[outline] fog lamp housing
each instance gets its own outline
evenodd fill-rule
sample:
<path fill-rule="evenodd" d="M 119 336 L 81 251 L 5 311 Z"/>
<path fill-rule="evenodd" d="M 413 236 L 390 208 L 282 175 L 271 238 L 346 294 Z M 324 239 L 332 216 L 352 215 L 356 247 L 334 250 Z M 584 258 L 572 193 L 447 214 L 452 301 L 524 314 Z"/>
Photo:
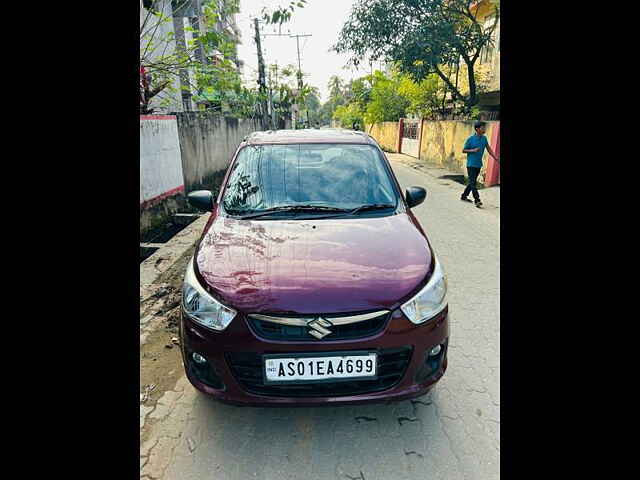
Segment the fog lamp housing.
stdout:
<path fill-rule="evenodd" d="M 206 358 L 195 352 L 192 355 L 192 360 L 193 358 L 194 362 L 200 365 L 202 365 L 206 363 Z"/>
<path fill-rule="evenodd" d="M 429 355 L 431 357 L 439 355 L 442 350 L 442 346 L 439 344 L 438 344 L 430 350 Z"/>

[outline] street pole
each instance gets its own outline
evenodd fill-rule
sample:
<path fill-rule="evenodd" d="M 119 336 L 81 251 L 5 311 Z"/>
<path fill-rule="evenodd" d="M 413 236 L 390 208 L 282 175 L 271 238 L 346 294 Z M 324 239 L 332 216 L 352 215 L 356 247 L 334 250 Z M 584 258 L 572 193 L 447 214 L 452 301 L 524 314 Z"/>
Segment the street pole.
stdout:
<path fill-rule="evenodd" d="M 276 59 L 275 66 L 275 91 L 277 92 L 279 100 L 281 100 L 280 97 L 280 93 L 278 83 L 278 64 Z M 274 108 L 273 117 L 274 125 L 279 128 L 279 119 L 276 115 L 275 109 Z"/>
<path fill-rule="evenodd" d="M 273 130 L 277 130 L 276 115 L 274 98 L 274 86 L 272 80 L 272 68 L 269 68 L 269 93 L 271 113 L 271 127 Z M 276 83 L 275 90 L 277 93 L 277 85 Z"/>
<path fill-rule="evenodd" d="M 297 35 L 291 35 L 289 36 L 296 39 L 297 46 L 298 68 L 299 66 L 298 73 L 298 97 L 302 93 L 303 83 L 302 79 L 301 64 L 300 56 L 299 39 L 301 37 L 309 37 L 313 35 L 309 34 L 299 34 Z M 308 113 L 308 109 L 307 112 L 307 126 L 309 122 Z M 298 102 L 298 99 L 295 101 Z"/>
<path fill-rule="evenodd" d="M 298 94 L 296 97 L 298 97 L 302 91 L 303 85 L 301 67 L 301 63 L 299 43 L 299 37 L 309 37 L 313 34 L 308 34 L 288 35 L 279 33 L 277 34 L 261 34 L 264 36 L 288 36 L 291 38 L 296 38 L 297 47 L 298 69 L 297 75 L 298 83 Z M 296 111 L 292 111 L 292 126 L 295 130 L 296 127 L 297 113 Z M 276 65 L 276 85 L 277 83 L 277 63 Z M 308 111 L 307 109 L 307 123 L 309 122 Z M 299 106 L 297 102 L 299 98 L 296 98 L 296 105 Z M 256 27 L 256 33 L 257 31 L 257 25 Z"/>
<path fill-rule="evenodd" d="M 257 47 L 258 63 L 258 76 L 259 90 L 263 97 L 262 104 L 262 118 L 263 124 L 267 124 L 268 122 L 267 101 L 265 97 L 267 89 L 265 79 L 265 73 L 264 60 L 262 55 L 260 39 L 260 34 L 258 22 L 258 18 L 254 18 L 255 35 L 255 39 Z"/>
<path fill-rule="evenodd" d="M 271 97 L 272 112 L 271 119 L 273 129 L 278 129 L 277 118 L 274 107 L 273 98 Z M 275 65 L 275 89 L 279 94 L 278 85 L 278 70 L 277 59 Z M 289 36 L 286 34 L 277 33 L 279 34 L 262 34 L 262 36 Z M 271 68 L 269 73 L 271 76 Z"/>
<path fill-rule="evenodd" d="M 296 35 L 297 50 L 298 66 L 299 66 L 298 73 L 298 85 L 299 89 L 302 89 L 302 82 L 301 63 L 300 56 L 299 43 L 299 39 L 300 35 Z"/>
<path fill-rule="evenodd" d="M 268 89 L 268 103 L 270 118 L 271 122 L 270 129 L 274 129 L 273 126 L 273 87 L 272 82 L 271 69 L 269 69 L 268 72 L 268 77 L 267 81 Z"/>
<path fill-rule="evenodd" d="M 278 88 L 278 64 L 276 59 L 275 64 L 275 84 L 277 90 Z"/>
<path fill-rule="evenodd" d="M 296 37 L 298 63 L 299 68 L 297 76 L 298 78 L 298 97 L 297 101 L 298 107 L 299 112 L 301 107 L 302 93 L 302 87 L 303 87 L 301 67 L 300 57 L 299 42 L 299 36 Z M 308 126 L 308 111 L 307 113 L 307 128 Z"/>

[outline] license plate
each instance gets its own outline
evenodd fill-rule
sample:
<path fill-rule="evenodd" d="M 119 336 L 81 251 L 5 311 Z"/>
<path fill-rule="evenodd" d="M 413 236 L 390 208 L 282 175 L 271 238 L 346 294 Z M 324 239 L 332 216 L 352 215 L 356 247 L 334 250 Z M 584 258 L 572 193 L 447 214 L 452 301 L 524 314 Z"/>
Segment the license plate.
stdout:
<path fill-rule="evenodd" d="M 264 355 L 264 365 L 265 379 L 267 383 L 282 382 L 312 382 L 332 379 L 336 380 L 360 378 L 377 378 L 377 354 L 373 352 L 351 352 L 347 354 L 335 353 L 321 355 L 315 354 L 291 356 L 283 355 Z"/>

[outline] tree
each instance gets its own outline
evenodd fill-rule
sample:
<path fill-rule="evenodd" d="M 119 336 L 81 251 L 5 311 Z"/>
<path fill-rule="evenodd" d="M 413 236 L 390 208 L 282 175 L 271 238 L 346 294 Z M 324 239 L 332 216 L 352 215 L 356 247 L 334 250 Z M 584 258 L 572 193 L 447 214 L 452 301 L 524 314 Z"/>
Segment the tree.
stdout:
<path fill-rule="evenodd" d="M 272 11 L 266 8 L 266 7 L 262 9 L 262 20 L 268 24 L 277 24 L 280 30 L 282 25 L 290 20 L 296 6 L 299 8 L 303 8 L 307 0 L 292 0 L 288 6 L 279 6 Z"/>
<path fill-rule="evenodd" d="M 396 121 L 405 115 L 411 101 L 400 93 L 401 75 L 395 73 L 389 77 L 377 70 L 373 75 L 368 75 L 351 81 L 343 90 L 342 104 L 335 106 L 332 116 L 343 128 L 356 128 L 355 126 L 363 127 L 365 122 L 371 124 L 387 121 Z"/>
<path fill-rule="evenodd" d="M 283 24 L 289 22 L 296 7 L 303 8 L 307 0 L 291 0 L 288 6 L 279 6 L 272 10 L 265 7 L 261 10 L 262 17 L 262 21 L 267 24 L 278 25 L 279 33 L 281 33 L 281 28 Z M 264 67 L 261 55 L 259 52 L 259 78 L 258 82 L 261 86 L 261 92 L 264 88 Z M 297 72 L 298 83 L 301 87 L 303 82 L 302 77 L 302 71 Z M 259 43 L 258 30 L 258 21 L 256 18 L 255 21 L 256 36 L 255 41 Z M 302 103 L 302 99 L 298 99 L 300 102 L 294 100 L 293 103 L 289 102 L 289 106 L 296 103 Z M 264 102 L 266 114 L 266 97 Z M 272 124 L 272 128 L 276 128 L 276 126 Z M 290 89 L 287 93 L 292 93 Z M 279 105 L 283 105 L 281 101 Z M 260 50 L 259 45 L 257 50 Z"/>
<path fill-rule="evenodd" d="M 338 76 L 334 75 L 330 77 L 328 84 L 329 91 L 329 95 L 330 99 L 337 99 L 342 97 L 343 89 L 343 82 Z"/>
<path fill-rule="evenodd" d="M 364 124 L 364 120 L 363 115 L 364 113 L 358 104 L 354 102 L 347 105 L 341 105 L 336 108 L 333 114 L 333 118 L 337 120 L 341 127 L 351 129 L 358 130 L 362 128 Z"/>
<path fill-rule="evenodd" d="M 145 77 L 141 83 L 141 113 L 150 113 L 154 110 L 151 106 L 152 99 L 158 95 L 160 106 L 166 105 L 176 93 L 176 79 L 182 83 L 182 89 L 194 92 L 195 100 L 205 103 L 211 108 L 221 110 L 223 105 L 236 101 L 242 90 L 240 79 L 236 64 L 235 39 L 228 19 L 239 10 L 239 0 L 206 0 L 202 2 L 201 22 L 198 30 L 186 26 L 185 31 L 192 32 L 194 39 L 176 43 L 176 35 L 173 30 L 173 14 L 191 5 L 190 0 L 159 0 L 151 1 L 141 0 L 140 8 L 147 12 L 141 17 L 140 36 L 140 60 L 141 72 Z"/>
<path fill-rule="evenodd" d="M 401 78 L 398 74 L 394 74 L 390 77 L 385 76 L 382 72 L 377 71 L 373 74 L 370 98 L 365 111 L 364 118 L 366 122 L 372 124 L 387 121 L 396 121 L 405 116 L 410 103 L 408 99 L 399 93 L 400 82 Z"/>
<path fill-rule="evenodd" d="M 336 108 L 346 103 L 345 94 L 345 82 L 339 77 L 335 75 L 330 77 L 327 87 L 329 92 L 329 98 L 320 108 L 318 120 L 324 125 L 330 123 L 332 118 L 334 118 L 334 113 Z"/>
<path fill-rule="evenodd" d="M 357 66 L 361 58 L 368 56 L 374 60 L 383 59 L 395 62 L 401 72 L 410 74 L 416 82 L 420 82 L 435 73 L 444 83 L 455 99 L 461 101 L 468 109 L 478 103 L 478 90 L 475 75 L 475 65 L 484 46 L 490 43 L 499 17 L 499 11 L 496 5 L 493 25 L 485 30 L 471 10 L 474 0 L 357 0 L 350 16 L 343 26 L 337 44 L 332 47 L 337 53 L 347 53 L 351 55 L 349 63 Z M 452 81 L 444 66 L 456 65 L 460 59 L 465 63 L 469 90 L 465 96 Z"/>

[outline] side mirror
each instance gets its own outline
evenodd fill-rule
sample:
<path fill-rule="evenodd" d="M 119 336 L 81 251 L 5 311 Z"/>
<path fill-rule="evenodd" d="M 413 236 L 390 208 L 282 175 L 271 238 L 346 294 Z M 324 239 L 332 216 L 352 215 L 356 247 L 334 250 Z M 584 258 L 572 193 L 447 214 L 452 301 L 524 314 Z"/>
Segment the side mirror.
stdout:
<path fill-rule="evenodd" d="M 207 190 L 201 190 L 197 191 L 193 191 L 187 195 L 187 199 L 190 205 L 197 209 L 209 212 L 213 210 L 214 201 L 213 196 L 211 192 Z"/>
<path fill-rule="evenodd" d="M 422 203 L 425 198 L 427 193 L 425 189 L 421 187 L 413 186 L 406 189 L 406 200 L 410 209 Z"/>

